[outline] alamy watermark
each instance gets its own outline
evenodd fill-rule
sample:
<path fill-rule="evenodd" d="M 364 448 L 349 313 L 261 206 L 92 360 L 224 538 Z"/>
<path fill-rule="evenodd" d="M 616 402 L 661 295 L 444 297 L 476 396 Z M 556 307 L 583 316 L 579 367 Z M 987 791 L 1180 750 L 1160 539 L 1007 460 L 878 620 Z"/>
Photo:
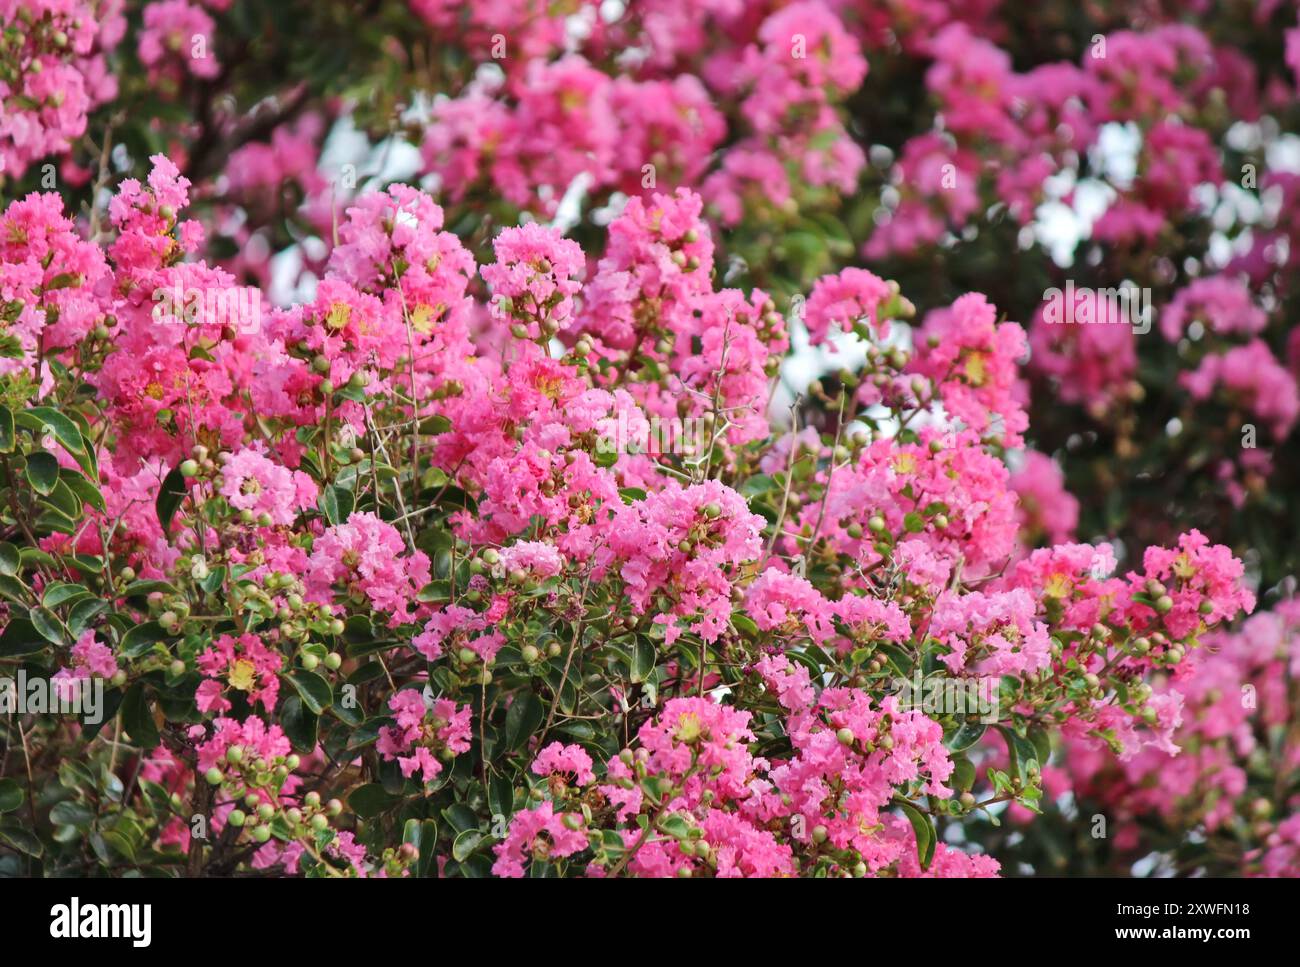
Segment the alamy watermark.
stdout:
<path fill-rule="evenodd" d="M 1043 292 L 1043 321 L 1049 325 L 1071 324 L 1130 325 L 1135 334 L 1142 335 L 1150 330 L 1152 322 L 1152 289 L 1125 284 L 1117 287 L 1095 288 L 1076 286 L 1072 280 L 1067 280 L 1064 289 L 1052 287 Z"/>
<path fill-rule="evenodd" d="M 219 326 L 247 334 L 259 332 L 261 324 L 261 293 L 253 286 L 210 286 L 185 288 L 178 283 L 170 288 L 157 288 L 153 293 L 154 308 L 152 313 L 155 323 L 197 326 Z"/>
<path fill-rule="evenodd" d="M 668 455 L 697 456 L 707 451 L 709 442 L 708 422 L 702 417 L 672 418 L 651 417 L 646 421 L 638 421 L 636 425 L 629 424 L 627 412 L 620 412 L 614 426 L 601 433 L 596 442 L 597 453 L 642 453 L 652 456 Z"/>
<path fill-rule="evenodd" d="M 83 903 L 74 895 L 67 904 L 56 904 L 50 909 L 51 922 L 49 930 L 51 937 L 57 939 L 130 939 L 135 948 L 149 947 L 151 942 L 151 904 L 124 904 Z"/>
<path fill-rule="evenodd" d="M 0 677 L 0 715 L 49 714 L 79 716 L 85 725 L 96 725 L 103 722 L 105 682 L 102 678 L 80 677 L 48 678 L 36 676 L 28 677 L 24 669 L 19 669 L 16 678 Z"/>
<path fill-rule="evenodd" d="M 925 678 L 918 669 L 911 678 L 896 677 L 892 687 L 902 710 L 915 710 L 931 716 L 945 715 L 976 716 L 980 722 L 987 725 L 996 723 L 1000 717 L 1000 679 L 996 677 L 978 677 L 964 678 L 932 675 Z"/>

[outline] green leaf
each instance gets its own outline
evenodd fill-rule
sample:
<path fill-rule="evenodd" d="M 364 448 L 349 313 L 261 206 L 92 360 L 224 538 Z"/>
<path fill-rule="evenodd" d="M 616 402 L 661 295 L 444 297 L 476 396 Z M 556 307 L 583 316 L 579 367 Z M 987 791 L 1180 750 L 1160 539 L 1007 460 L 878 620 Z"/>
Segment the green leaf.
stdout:
<path fill-rule="evenodd" d="M 80 636 L 86 629 L 92 620 L 111 606 L 108 601 L 91 597 L 77 602 L 71 609 L 67 622 L 70 632 L 75 636 Z"/>
<path fill-rule="evenodd" d="M 654 668 L 657 653 L 654 643 L 647 638 L 638 638 L 633 647 L 630 678 L 633 683 L 639 683 L 645 681 Z"/>
<path fill-rule="evenodd" d="M 20 807 L 24 800 L 24 790 L 14 779 L 0 779 L 0 813 L 10 812 Z"/>
<path fill-rule="evenodd" d="M 1017 735 L 1008 727 L 1000 725 L 996 728 L 1001 732 L 1007 745 L 1010 758 L 1010 764 L 1011 774 L 1019 777 L 1023 780 L 1027 778 L 1027 771 L 1031 762 L 1038 762 L 1038 753 L 1033 743 L 1026 738 Z"/>
<path fill-rule="evenodd" d="M 47 507 L 32 525 L 37 532 L 50 531 L 71 535 L 77 532 L 77 523 L 74 518 L 57 510 Z"/>
<path fill-rule="evenodd" d="M 426 435 L 439 435 L 448 432 L 452 426 L 451 421 L 447 417 L 440 414 L 436 414 L 427 418 L 420 423 L 419 432 Z"/>
<path fill-rule="evenodd" d="M 912 804 L 904 800 L 897 800 L 912 825 L 916 836 L 918 855 L 918 859 L 922 868 L 927 870 L 933 858 L 937 842 L 937 834 L 928 816 L 923 813 Z"/>
<path fill-rule="evenodd" d="M 56 608 L 73 599 L 90 593 L 83 587 L 76 584 L 55 582 L 46 587 L 41 603 L 47 608 Z"/>
<path fill-rule="evenodd" d="M 0 407 L 0 452 L 8 453 L 14 450 L 16 443 L 16 434 L 14 418 L 12 412 L 6 407 Z"/>
<path fill-rule="evenodd" d="M 944 741 L 949 750 L 953 752 L 959 752 L 971 747 L 984 735 L 987 727 L 984 722 L 974 721 L 965 721 Z"/>
<path fill-rule="evenodd" d="M 336 526 L 348 519 L 352 513 L 355 503 L 353 493 L 348 489 L 331 484 L 325 487 L 321 493 L 319 504 L 321 510 L 329 523 Z"/>
<path fill-rule="evenodd" d="M 172 520 L 186 493 L 185 479 L 178 468 L 174 468 L 167 474 L 162 483 L 156 502 L 156 512 L 164 534 L 169 533 Z"/>
<path fill-rule="evenodd" d="M 314 750 L 318 742 L 319 718 L 305 707 L 302 701 L 295 695 L 289 695 L 281 702 L 280 723 L 286 735 L 297 750 L 308 752 Z"/>
<path fill-rule="evenodd" d="M 456 832 L 458 834 L 467 830 L 478 830 L 478 820 L 473 810 L 463 803 L 453 803 L 452 805 L 442 810 L 442 815 Z"/>
<path fill-rule="evenodd" d="M 72 801 L 65 801 L 57 804 L 51 809 L 50 816 L 51 822 L 57 825 L 64 825 L 73 826 L 79 829 L 85 829 L 93 822 L 95 815 L 90 809 L 79 803 Z"/>
<path fill-rule="evenodd" d="M 227 575 L 227 568 L 223 565 L 211 569 L 198 583 L 201 589 L 208 593 L 214 593 L 224 586 Z"/>
<path fill-rule="evenodd" d="M 525 692 L 515 698 L 507 712 L 505 728 L 505 743 L 508 750 L 513 751 L 520 749 L 541 724 L 544 717 L 544 711 L 541 701 L 531 692 Z"/>
<path fill-rule="evenodd" d="M 451 600 L 451 582 L 447 580 L 435 580 L 428 583 L 421 588 L 417 595 L 417 600 L 423 603 L 439 603 Z"/>
<path fill-rule="evenodd" d="M 106 505 L 102 494 L 97 486 L 77 472 L 64 467 L 60 472 L 60 478 L 76 496 L 102 513 L 106 513 Z"/>
<path fill-rule="evenodd" d="M 44 650 L 48 645 L 37 632 L 32 622 L 25 618 L 12 618 L 0 636 L 0 657 L 16 657 L 36 653 Z"/>
<path fill-rule="evenodd" d="M 412 818 L 405 823 L 403 833 L 403 843 L 412 845 L 419 851 L 414 870 L 416 877 L 426 878 L 436 869 L 435 856 L 437 833 L 437 822 L 432 819 L 419 820 Z"/>
<path fill-rule="evenodd" d="M 452 848 L 452 856 L 458 862 L 462 862 L 472 855 L 483 839 L 482 833 L 476 829 L 470 829 L 459 833 L 455 838 Z"/>
<path fill-rule="evenodd" d="M 81 273 L 71 272 L 63 272 L 55 275 L 45 284 L 44 288 L 47 292 L 70 287 L 79 287 L 84 281 L 84 277 Z"/>
<path fill-rule="evenodd" d="M 136 626 L 127 631 L 120 643 L 121 650 L 128 658 L 137 658 L 142 656 L 152 649 L 155 644 L 163 642 L 168 635 L 158 622 L 148 622 Z"/>
<path fill-rule="evenodd" d="M 358 787 L 352 791 L 348 797 L 348 804 L 358 817 L 365 819 L 372 818 L 391 808 L 397 803 L 401 801 L 401 797 L 395 796 L 386 791 L 380 783 L 370 783 Z"/>
<path fill-rule="evenodd" d="M 32 452 L 28 457 L 25 474 L 28 481 L 36 492 L 42 495 L 49 495 L 54 489 L 58 482 L 59 467 L 57 459 L 50 453 L 43 451 Z"/>
<path fill-rule="evenodd" d="M 304 670 L 295 670 L 286 676 L 299 694 L 304 704 L 312 713 L 319 715 L 332 704 L 333 698 L 332 690 L 328 682 L 323 678 L 315 673 Z"/>
<path fill-rule="evenodd" d="M 43 847 L 39 839 L 32 833 L 20 825 L 8 824 L 0 825 L 0 841 L 17 850 L 33 857 L 40 857 L 43 852 Z"/>
<path fill-rule="evenodd" d="M 904 518 L 904 528 L 910 533 L 919 533 L 925 529 L 925 521 L 922 515 L 914 511 L 906 514 Z"/>
<path fill-rule="evenodd" d="M 41 502 L 41 506 L 57 512 L 70 520 L 76 521 L 81 519 L 83 511 L 83 502 L 59 476 L 51 493 Z"/>
<path fill-rule="evenodd" d="M 21 581 L 11 576 L 0 574 L 0 596 L 20 606 L 26 606 L 30 594 Z"/>
<path fill-rule="evenodd" d="M 49 642 L 58 645 L 65 644 L 65 639 L 62 624 L 54 613 L 43 607 L 29 610 L 29 618 L 36 631 Z"/>
<path fill-rule="evenodd" d="M 494 775 L 489 779 L 488 792 L 488 802 L 494 816 L 498 816 L 509 819 L 513 812 L 514 790 L 509 778 L 503 775 Z"/>
<path fill-rule="evenodd" d="M 17 422 L 42 434 L 48 428 L 61 445 L 73 455 L 81 455 L 86 453 L 86 446 L 80 430 L 72 420 L 59 411 L 49 407 L 33 407 L 18 413 Z"/>
<path fill-rule="evenodd" d="M 689 835 L 691 827 L 681 815 L 673 813 L 663 817 L 657 824 L 658 828 L 666 834 L 680 841 L 686 839 Z"/>
<path fill-rule="evenodd" d="M 122 593 L 125 598 L 145 597 L 154 591 L 158 591 L 169 594 L 176 594 L 176 588 L 168 582 L 162 581 L 151 580 L 147 581 L 135 581 L 128 585 Z"/>
<path fill-rule="evenodd" d="M 0 542 L 0 575 L 13 576 L 18 574 L 21 566 L 21 559 L 19 551 L 12 543 Z"/>
<path fill-rule="evenodd" d="M 969 791 L 973 786 L 976 774 L 974 765 L 964 756 L 953 757 L 954 769 L 951 781 L 954 788 L 961 792 Z"/>
<path fill-rule="evenodd" d="M 144 685 L 136 682 L 125 694 L 120 709 L 123 725 L 133 742 L 145 750 L 152 751 L 159 744 L 159 733 L 153 715 L 153 710 Z"/>
<path fill-rule="evenodd" d="M 1050 735 L 1044 727 L 1038 724 L 1032 724 L 1028 730 L 1028 737 L 1035 749 L 1040 767 L 1049 762 L 1052 749 Z"/>

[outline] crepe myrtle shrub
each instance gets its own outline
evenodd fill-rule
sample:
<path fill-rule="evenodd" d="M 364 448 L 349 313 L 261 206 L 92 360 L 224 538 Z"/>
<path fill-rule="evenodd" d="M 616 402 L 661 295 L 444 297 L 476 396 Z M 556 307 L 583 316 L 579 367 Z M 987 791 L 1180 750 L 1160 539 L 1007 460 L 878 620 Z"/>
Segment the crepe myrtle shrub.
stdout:
<path fill-rule="evenodd" d="M 1300 854 L 1296 574 L 1300 344 L 1296 292 L 1300 28 L 1294 3 L 981 5 L 798 3 L 473 4 L 130 0 L 0 2 L 0 787 L 0 872 L 697 875 L 1045 872 L 1295 875 Z M 1104 294 L 1123 290 L 1150 310 L 1140 319 Z"/>
<path fill-rule="evenodd" d="M 1036 812 L 1064 745 L 1121 762 L 1171 751 L 1184 699 L 1167 679 L 1255 602 L 1238 559 L 1194 530 L 1118 568 L 1109 544 L 1028 547 L 1004 455 L 1028 423 L 1015 389 L 1026 336 L 979 293 L 964 294 L 936 318 L 944 338 L 884 349 L 891 332 L 914 325 L 914 307 L 897 285 L 859 268 L 817 280 L 806 303 L 809 329 L 855 331 L 868 347 L 862 364 L 811 392 L 835 419 L 822 430 L 770 418 L 778 364 L 790 349 L 787 322 L 764 291 L 720 287 L 701 198 L 688 190 L 628 200 L 594 266 L 577 243 L 535 222 L 499 231 L 492 261 L 478 265 L 426 193 L 401 185 L 361 195 L 347 211 L 311 301 L 262 308 L 255 331 L 204 315 L 182 326 L 161 318 L 149 292 L 232 285 L 230 274 L 200 257 L 186 178 L 160 154 L 143 181 L 124 180 L 109 205 L 105 240 L 89 240 L 53 194 L 31 193 L 0 215 L 7 325 L 16 342 L 3 364 L 0 455 L 4 484 L 1 662 L 6 678 L 51 682 L 66 704 L 5 715 L 0 862 L 8 872 L 420 876 L 991 876 L 998 857 L 947 843 L 946 830 L 1018 808 Z M 703 451 L 686 455 L 638 446 L 651 417 L 699 419 L 709 430 Z M 900 690 L 900 679 L 989 683 L 979 708 Z"/>

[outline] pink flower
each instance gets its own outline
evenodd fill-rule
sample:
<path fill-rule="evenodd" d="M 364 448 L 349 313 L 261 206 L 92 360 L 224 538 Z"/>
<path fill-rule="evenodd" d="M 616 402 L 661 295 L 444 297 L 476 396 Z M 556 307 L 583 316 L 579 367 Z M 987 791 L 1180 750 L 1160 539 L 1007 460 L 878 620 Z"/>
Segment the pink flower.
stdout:
<path fill-rule="evenodd" d="M 376 747 L 383 759 L 396 760 L 404 776 L 409 778 L 418 772 L 425 783 L 433 781 L 443 770 L 441 759 L 449 760 L 470 749 L 472 711 L 468 705 L 459 708 L 450 699 L 437 699 L 429 706 L 420 691 L 408 688 L 392 696 L 388 704 L 394 714 L 395 726 L 380 728 Z"/>
<path fill-rule="evenodd" d="M 1216 275 L 1195 280 L 1177 293 L 1172 301 L 1160 314 L 1160 329 L 1165 338 L 1173 342 L 1180 338 L 1193 322 L 1199 322 L 1210 332 L 1223 334 L 1238 333 L 1250 336 L 1256 335 L 1268 325 L 1268 315 L 1254 304 L 1249 288 L 1243 281 L 1230 276 Z"/>
<path fill-rule="evenodd" d="M 634 609 L 643 614 L 658 591 L 665 593 L 671 602 L 671 612 L 708 641 L 717 640 L 731 614 L 731 586 L 727 575 L 743 563 L 757 558 L 761 548 L 759 536 L 764 521 L 749 511 L 744 497 L 715 480 L 684 488 L 670 482 L 664 489 L 619 509 L 609 533 L 607 548 L 598 555 L 603 567 L 616 567 Z"/>
<path fill-rule="evenodd" d="M 197 690 L 196 699 L 200 711 L 221 713 L 231 709 L 231 704 L 223 695 L 227 688 L 247 693 L 250 704 L 259 703 L 270 714 L 276 707 L 279 688 L 279 674 L 284 662 L 281 653 L 267 647 L 257 635 L 245 633 L 237 637 L 222 635 L 197 657 L 196 664 L 206 677 Z"/>
<path fill-rule="evenodd" d="M 982 435 L 999 435 L 1006 446 L 1019 446 L 1029 421 L 1023 407 L 1027 394 L 1020 384 L 1017 365 L 1028 349 L 1024 331 L 1017 323 L 996 323 L 996 311 L 981 294 L 971 293 L 960 297 L 949 309 L 930 312 L 921 329 L 917 353 L 908 369 L 931 380 L 949 416 Z"/>
<path fill-rule="evenodd" d="M 1231 348 L 1221 355 L 1207 355 L 1197 370 L 1180 374 L 1180 382 L 1196 400 L 1209 399 L 1218 389 L 1230 400 L 1239 402 L 1270 427 L 1275 438 L 1279 441 L 1286 439 L 1300 414 L 1300 394 L 1295 377 L 1278 362 L 1265 342 L 1256 338 L 1246 345 Z"/>
<path fill-rule="evenodd" d="M 1050 664 L 1050 643 L 1045 625 L 1036 619 L 1036 601 L 1026 590 L 1018 589 L 1012 591 L 987 593 L 973 592 L 962 595 L 946 592 L 939 596 L 928 632 L 952 650 L 940 658 L 954 674 L 964 668 L 994 674 L 1017 674 L 1041 670 Z"/>
<path fill-rule="evenodd" d="M 299 512 L 313 506 L 318 493 L 316 483 L 306 473 L 290 470 L 269 460 L 259 448 L 244 448 L 234 454 L 222 468 L 220 492 L 236 510 L 248 510 L 256 515 L 269 514 L 273 525 L 286 526 L 293 524 Z"/>
<path fill-rule="evenodd" d="M 501 570 L 506 573 L 518 570 L 542 579 L 553 577 L 560 574 L 564 567 L 564 559 L 553 546 L 538 541 L 523 541 L 502 549 L 500 553 Z"/>
<path fill-rule="evenodd" d="M 594 781 L 595 777 L 592 771 L 592 760 L 579 745 L 566 745 L 557 741 L 551 743 L 540 751 L 532 763 L 531 770 L 539 776 L 570 775 L 577 786 L 584 786 Z"/>
<path fill-rule="evenodd" d="M 185 0 L 157 0 L 145 6 L 143 17 L 144 28 L 140 35 L 138 51 L 141 62 L 149 69 L 151 79 L 155 81 L 163 77 L 178 79 L 177 65 L 182 65 L 194 77 L 213 78 L 221 71 L 215 55 L 215 28 L 211 17 L 200 7 L 191 5 Z"/>
<path fill-rule="evenodd" d="M 826 340 L 833 326 L 843 333 L 853 332 L 858 321 L 865 322 L 876 337 L 883 340 L 888 337 L 890 319 L 881 317 L 881 309 L 897 296 L 897 285 L 892 286 L 865 269 L 850 267 L 833 276 L 824 276 L 815 283 L 805 308 L 805 319 L 811 342 L 815 345 Z"/>
<path fill-rule="evenodd" d="M 811 705 L 815 697 L 815 691 L 812 686 L 808 669 L 801 664 L 792 663 L 784 654 L 764 656 L 754 664 L 753 668 L 763 679 L 768 688 L 774 691 L 782 707 L 791 712 L 802 710 Z"/>
<path fill-rule="evenodd" d="M 745 609 L 762 631 L 776 630 L 783 636 L 798 636 L 806 634 L 819 644 L 835 633 L 832 621 L 833 606 L 805 579 L 788 574 L 770 567 L 751 583 L 746 591 Z"/>
<path fill-rule="evenodd" d="M 71 662 L 69 666 L 61 669 L 52 677 L 57 693 L 62 700 L 70 701 L 75 698 L 78 688 L 87 683 L 93 678 L 110 679 L 118 673 L 119 669 L 115 655 L 111 648 L 96 640 L 94 631 L 88 630 L 81 634 L 71 649 Z"/>
<path fill-rule="evenodd" d="M 305 577 L 308 591 L 319 603 L 333 603 L 336 585 L 361 592 L 376 609 L 390 614 L 390 625 L 395 626 L 412 619 L 417 593 L 429 580 L 429 560 L 422 551 L 408 551 L 397 529 L 369 512 L 354 512 L 345 523 L 330 527 L 314 542 Z"/>
<path fill-rule="evenodd" d="M 1231 620 L 1243 611 L 1249 614 L 1255 607 L 1255 595 L 1243 586 L 1244 566 L 1225 545 L 1211 545 L 1204 535 L 1194 529 L 1180 536 L 1177 548 L 1148 547 L 1143 554 L 1143 573 L 1128 572 L 1127 579 L 1134 592 L 1143 592 L 1148 581 L 1162 581 L 1173 604 L 1160 618 L 1164 626 L 1178 639 L 1193 633 L 1203 622 L 1210 624 Z M 1133 603 L 1133 611 L 1139 621 L 1156 617 L 1153 608 L 1141 603 Z"/>
<path fill-rule="evenodd" d="M 523 877 L 525 861 L 532 859 L 542 860 L 563 859 L 585 849 L 588 844 L 582 815 L 575 813 L 557 813 L 551 802 L 547 801 L 533 809 L 522 810 L 513 816 L 505 839 L 493 848 L 497 858 L 492 867 L 493 874 L 502 877 Z"/>
<path fill-rule="evenodd" d="M 482 276 L 492 289 L 491 310 L 495 318 L 524 326 L 530 339 L 553 335 L 569 326 L 574 309 L 573 296 L 582 287 L 577 280 L 585 272 L 585 261 L 581 248 L 555 230 L 532 223 L 522 227 L 505 229 L 493 240 L 497 262 L 482 268 Z"/>

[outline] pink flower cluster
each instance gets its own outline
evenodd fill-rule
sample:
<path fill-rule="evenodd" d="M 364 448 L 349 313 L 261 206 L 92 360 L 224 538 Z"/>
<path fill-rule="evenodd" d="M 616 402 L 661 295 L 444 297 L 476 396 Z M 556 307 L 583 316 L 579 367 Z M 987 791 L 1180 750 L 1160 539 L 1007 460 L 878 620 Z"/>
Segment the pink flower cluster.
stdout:
<path fill-rule="evenodd" d="M 127 29 L 121 0 L 5 0 L 0 3 L 0 30 L 6 34 L 5 69 L 0 75 L 0 177 L 20 177 L 31 164 L 46 157 L 67 152 L 74 141 L 86 131 L 88 113 L 117 96 L 118 84 L 108 67 L 108 58 Z"/>
<path fill-rule="evenodd" d="M 443 766 L 439 758 L 449 760 L 470 749 L 471 737 L 471 709 L 467 706 L 457 708 L 456 703 L 448 699 L 438 699 L 429 704 L 420 690 L 408 689 L 397 693 L 388 701 L 396 724 L 381 729 L 376 747 L 384 759 L 396 759 L 404 776 L 410 777 L 418 772 L 425 783 L 431 782 L 442 772 Z"/>

